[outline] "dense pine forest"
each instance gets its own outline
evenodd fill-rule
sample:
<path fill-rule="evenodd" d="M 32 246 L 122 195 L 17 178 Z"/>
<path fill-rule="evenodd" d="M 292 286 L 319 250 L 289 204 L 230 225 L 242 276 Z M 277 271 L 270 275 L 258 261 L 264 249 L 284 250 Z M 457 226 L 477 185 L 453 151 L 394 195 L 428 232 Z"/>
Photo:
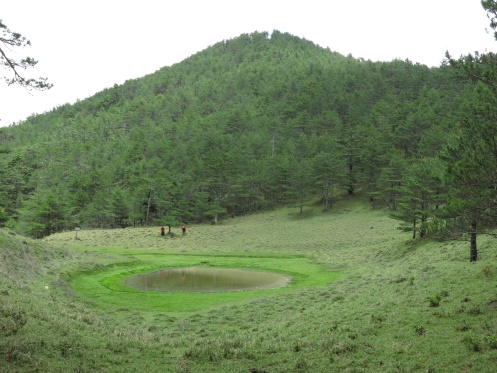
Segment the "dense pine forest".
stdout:
<path fill-rule="evenodd" d="M 287 33 L 272 31 L 247 34 L 217 43 L 177 64 L 163 68 L 150 75 L 109 88 L 73 105 L 67 104 L 13 126 L 0 129 L 0 223 L 23 234 L 38 238 L 77 227 L 108 228 L 155 224 L 171 226 L 185 223 L 217 221 L 223 217 L 244 215 L 284 205 L 294 206 L 298 214 L 304 214 L 309 203 L 321 203 L 323 213 L 333 209 L 333 203 L 344 194 L 358 194 L 374 208 L 387 209 L 414 238 L 428 236 L 448 238 L 467 232 L 474 236 L 474 261 L 476 257 L 476 234 L 494 226 L 496 183 L 492 173 L 496 160 L 495 99 L 495 88 L 476 78 L 489 69 L 482 63 L 477 74 L 466 74 L 468 59 L 451 60 L 434 69 L 409 61 L 374 62 L 342 55 Z M 471 63 L 482 56 L 473 56 Z"/>

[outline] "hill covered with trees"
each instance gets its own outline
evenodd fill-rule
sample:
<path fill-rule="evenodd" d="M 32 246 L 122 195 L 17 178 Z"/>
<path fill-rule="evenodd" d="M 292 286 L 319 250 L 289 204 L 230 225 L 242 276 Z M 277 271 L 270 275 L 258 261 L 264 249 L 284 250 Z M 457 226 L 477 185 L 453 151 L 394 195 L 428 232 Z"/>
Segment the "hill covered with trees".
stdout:
<path fill-rule="evenodd" d="M 245 35 L 216 44 L 178 64 L 103 91 L 73 105 L 65 105 L 0 131 L 0 371 L 77 371 L 276 372 L 372 371 L 397 372 L 495 371 L 497 355 L 496 295 L 497 257 L 494 240 L 497 224 L 497 54 L 488 53 L 448 58 L 440 67 L 431 68 L 408 61 L 374 62 L 341 55 L 294 36 L 276 31 Z M 292 276 L 288 286 L 268 290 L 202 293 L 151 292 L 126 286 L 125 278 L 167 268 L 234 268 L 269 271 Z M 191 222 L 186 235 L 166 240 L 158 234 L 157 225 L 174 225 Z M 497 1 L 482 0 L 494 31 L 497 27 Z M 469 266 L 466 248 L 457 241 L 441 242 L 423 237 L 469 240 Z M 201 224 L 229 217 L 222 225 Z M 90 228 L 75 235 L 75 227 Z M 410 236 L 398 231 L 397 222 Z M 112 229 L 140 225 L 134 229 Z"/>
<path fill-rule="evenodd" d="M 179 63 L 138 79 L 105 90 L 85 100 L 55 108 L 51 112 L 31 117 L 18 125 L 0 129 L 0 221 L 19 232 L 38 237 L 78 226 L 107 228 L 149 224 L 171 225 L 193 222 L 215 221 L 224 216 L 237 216 L 291 203 L 303 212 L 309 200 L 320 200 L 325 212 L 342 193 L 362 193 L 374 207 L 387 207 L 415 234 L 426 235 L 428 222 L 437 208 L 445 202 L 445 166 L 439 155 L 460 131 L 460 124 L 475 93 L 475 84 L 448 64 L 433 68 L 408 61 L 374 62 L 342 55 L 286 33 L 275 31 L 247 34 L 217 43 Z"/>

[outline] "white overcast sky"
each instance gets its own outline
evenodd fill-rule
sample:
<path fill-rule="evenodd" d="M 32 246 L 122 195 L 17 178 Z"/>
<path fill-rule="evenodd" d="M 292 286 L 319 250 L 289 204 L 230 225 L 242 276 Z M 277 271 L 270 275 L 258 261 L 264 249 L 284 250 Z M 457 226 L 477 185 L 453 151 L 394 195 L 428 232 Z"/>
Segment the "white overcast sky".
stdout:
<path fill-rule="evenodd" d="M 405 59 L 431 66 L 439 66 L 447 49 L 455 57 L 476 51 L 496 51 L 497 43 L 489 31 L 489 22 L 479 0 L 308 0 L 304 1 L 284 0 L 252 0 L 248 1 L 224 0 L 27 0 L 5 1 L 0 6 L 0 19 L 13 31 L 21 33 L 29 39 L 32 45 L 9 55 L 13 57 L 31 56 L 39 60 L 39 64 L 24 75 L 34 77 L 47 77 L 54 86 L 50 91 L 38 92 L 0 83 L 0 126 L 6 126 L 24 119 L 32 114 L 48 111 L 54 107 L 89 97 L 105 88 L 152 73 L 162 67 L 172 65 L 220 41 L 256 31 L 266 31 L 271 33 L 274 29 L 301 37 L 345 55 L 349 54 L 374 61 L 389 61 L 396 58 Z M 0 74 L 9 76 L 8 70 L 1 70 Z"/>

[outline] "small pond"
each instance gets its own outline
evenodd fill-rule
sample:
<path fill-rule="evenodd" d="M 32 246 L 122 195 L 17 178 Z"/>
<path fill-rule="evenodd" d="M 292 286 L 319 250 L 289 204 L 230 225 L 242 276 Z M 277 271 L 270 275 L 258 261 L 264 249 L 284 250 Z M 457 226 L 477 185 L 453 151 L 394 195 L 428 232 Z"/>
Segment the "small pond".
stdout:
<path fill-rule="evenodd" d="M 168 291 L 199 292 L 221 292 L 251 290 L 273 289 L 282 287 L 288 284 L 291 278 L 281 274 L 274 273 L 239 269 L 219 268 L 190 267 L 186 268 L 165 269 L 143 274 L 135 275 L 125 279 L 125 285 L 142 290 L 167 292 Z"/>

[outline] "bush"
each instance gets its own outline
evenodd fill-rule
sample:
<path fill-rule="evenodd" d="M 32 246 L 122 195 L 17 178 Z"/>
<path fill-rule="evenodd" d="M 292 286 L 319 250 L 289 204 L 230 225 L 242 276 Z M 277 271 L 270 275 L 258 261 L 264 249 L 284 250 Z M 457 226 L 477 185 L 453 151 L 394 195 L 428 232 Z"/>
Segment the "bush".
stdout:
<path fill-rule="evenodd" d="M 427 299 L 429 302 L 429 306 L 432 307 L 438 307 L 440 304 L 440 302 L 443 298 L 448 296 L 448 291 L 444 290 L 432 297 L 427 297 Z"/>

